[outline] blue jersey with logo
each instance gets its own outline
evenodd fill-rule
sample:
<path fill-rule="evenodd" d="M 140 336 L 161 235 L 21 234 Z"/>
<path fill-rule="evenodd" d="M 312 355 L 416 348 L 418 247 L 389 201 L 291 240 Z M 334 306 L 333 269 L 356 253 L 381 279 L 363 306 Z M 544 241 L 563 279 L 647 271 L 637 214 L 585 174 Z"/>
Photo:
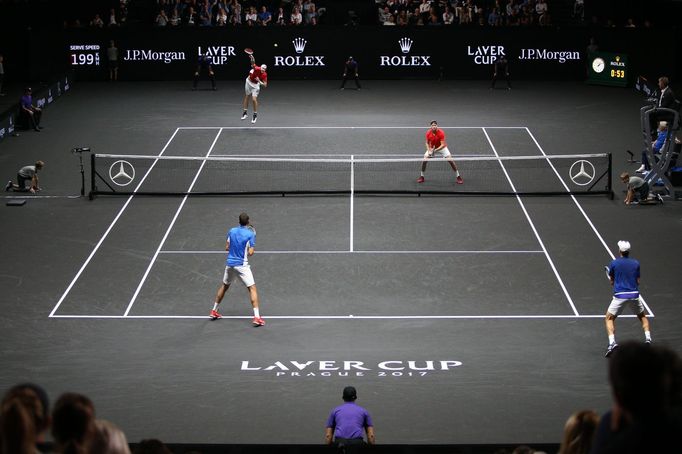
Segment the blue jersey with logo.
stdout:
<path fill-rule="evenodd" d="M 228 256 L 226 261 L 226 265 L 231 267 L 248 265 L 248 255 L 247 251 L 249 247 L 255 247 L 256 241 L 256 236 L 254 232 L 248 228 L 240 225 L 229 230 L 227 237 L 229 241 L 229 247 Z"/>
<path fill-rule="evenodd" d="M 625 299 L 634 299 L 639 297 L 638 282 L 640 275 L 640 265 L 637 260 L 626 257 L 621 257 L 612 261 L 609 267 L 609 274 L 614 280 L 614 284 L 613 289 L 615 297 Z"/>

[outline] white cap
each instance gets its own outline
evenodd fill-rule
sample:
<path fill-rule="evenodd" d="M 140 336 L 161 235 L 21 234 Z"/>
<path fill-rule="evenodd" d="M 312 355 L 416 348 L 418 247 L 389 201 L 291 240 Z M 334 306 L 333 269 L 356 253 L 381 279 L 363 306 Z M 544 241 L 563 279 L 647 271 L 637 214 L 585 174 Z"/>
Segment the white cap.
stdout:
<path fill-rule="evenodd" d="M 624 252 L 626 252 L 630 250 L 631 246 L 629 242 L 623 240 L 618 242 L 619 251 Z"/>
<path fill-rule="evenodd" d="M 267 66 L 266 64 L 262 64 L 260 67 L 262 71 L 266 71 L 267 70 Z"/>

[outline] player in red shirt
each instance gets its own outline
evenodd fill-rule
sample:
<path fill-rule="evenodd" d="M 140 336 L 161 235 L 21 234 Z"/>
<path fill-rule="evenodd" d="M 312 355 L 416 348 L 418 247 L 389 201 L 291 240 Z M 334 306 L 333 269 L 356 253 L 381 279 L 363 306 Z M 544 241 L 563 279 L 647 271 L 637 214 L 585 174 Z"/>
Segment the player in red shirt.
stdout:
<path fill-rule="evenodd" d="M 456 175 L 456 184 L 463 184 L 463 180 L 459 173 L 455 163 L 447 146 L 444 132 L 438 128 L 437 121 L 434 120 L 430 122 L 431 127 L 426 134 L 426 151 L 424 155 L 424 160 L 422 164 L 420 176 L 416 182 L 421 183 L 425 182 L 424 174 L 427 164 L 428 159 L 432 158 L 435 153 L 439 153 L 448 161 Z"/>
<path fill-rule="evenodd" d="M 267 66 L 263 64 L 259 66 L 256 65 L 254 56 L 251 53 L 250 57 L 251 69 L 245 81 L 245 96 L 243 102 L 243 113 L 240 120 L 245 120 L 248 116 L 248 103 L 249 99 L 252 99 L 253 105 L 253 115 L 251 123 L 256 123 L 257 119 L 258 102 L 257 98 L 261 87 L 267 87 Z"/>

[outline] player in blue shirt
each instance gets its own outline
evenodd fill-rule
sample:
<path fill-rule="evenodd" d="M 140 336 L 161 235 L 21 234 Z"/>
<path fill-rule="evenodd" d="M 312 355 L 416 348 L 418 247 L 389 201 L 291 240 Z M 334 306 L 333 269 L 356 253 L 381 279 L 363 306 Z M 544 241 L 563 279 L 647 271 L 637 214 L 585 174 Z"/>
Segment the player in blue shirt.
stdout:
<path fill-rule="evenodd" d="M 222 317 L 218 310 L 218 306 L 221 302 L 225 293 L 235 279 L 239 278 L 248 289 L 254 314 L 252 322 L 254 326 L 263 326 L 266 322 L 260 317 L 259 310 L 259 303 L 257 291 L 254 279 L 247 259 L 255 253 L 256 233 L 249 221 L 249 216 L 245 213 L 241 213 L 239 217 L 239 226 L 230 229 L 227 235 L 227 239 L 225 248 L 228 253 L 222 284 L 218 289 L 215 299 L 214 305 L 209 316 L 212 321 Z"/>
<path fill-rule="evenodd" d="M 630 245 L 629 241 L 619 241 L 618 245 L 620 253 L 620 257 L 612 261 L 608 268 L 608 273 L 614 293 L 612 301 L 608 308 L 606 315 L 606 329 L 609 339 L 609 345 L 605 356 L 608 357 L 618 346 L 615 340 L 615 320 L 622 312 L 626 304 L 631 307 L 640 321 L 645 334 L 645 343 L 651 343 L 651 334 L 642 299 L 639 293 L 640 265 L 638 261 L 629 257 Z"/>

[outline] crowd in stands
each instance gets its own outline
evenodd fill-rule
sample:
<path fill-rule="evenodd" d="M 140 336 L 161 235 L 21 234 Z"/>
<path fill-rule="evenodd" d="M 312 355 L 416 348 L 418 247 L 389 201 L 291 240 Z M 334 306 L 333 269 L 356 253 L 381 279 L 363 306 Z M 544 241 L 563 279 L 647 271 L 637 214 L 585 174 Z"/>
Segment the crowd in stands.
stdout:
<path fill-rule="evenodd" d="M 95 9 L 101 9 L 94 13 L 91 17 L 86 20 L 78 17 L 72 19 L 64 18 L 63 24 L 64 28 L 81 28 L 86 27 L 98 29 L 111 28 L 125 26 L 128 19 L 128 9 L 130 0 L 117 0 L 116 5 L 108 8 L 100 6 Z"/>
<path fill-rule="evenodd" d="M 622 344 L 608 359 L 608 374 L 613 402 L 612 408 L 600 417 L 592 410 L 577 411 L 567 419 L 561 439 L 559 454 L 587 454 L 663 452 L 677 452 L 680 443 L 679 434 L 682 429 L 682 358 L 670 348 L 632 341 Z M 14 386 L 5 393 L 0 408 L 0 454 L 39 454 L 49 432 L 54 440 L 51 452 L 58 454 L 74 453 L 91 454 L 131 454 L 125 433 L 112 422 L 96 418 L 95 404 L 85 395 L 74 393 L 66 393 L 59 396 L 51 412 L 47 393 L 38 385 L 27 383 Z M 144 440 L 135 445 L 133 453 L 170 453 L 159 440 Z M 538 452 L 527 446 L 520 446 L 513 450 L 512 454 L 529 454 Z M 557 427 L 557 437 L 563 431 Z M 374 441 L 373 428 L 370 443 Z"/>
<path fill-rule="evenodd" d="M 375 0 L 378 7 L 378 20 L 380 24 L 392 26 L 441 26 L 464 25 L 497 27 L 504 26 L 546 26 L 551 25 L 550 9 L 546 0 Z"/>
<path fill-rule="evenodd" d="M 317 26 L 323 18 L 326 8 L 317 5 L 314 0 L 284 0 L 278 1 L 254 0 L 158 0 L 158 9 L 153 23 L 158 27 L 210 27 L 243 26 L 251 27 L 264 26 Z"/>

